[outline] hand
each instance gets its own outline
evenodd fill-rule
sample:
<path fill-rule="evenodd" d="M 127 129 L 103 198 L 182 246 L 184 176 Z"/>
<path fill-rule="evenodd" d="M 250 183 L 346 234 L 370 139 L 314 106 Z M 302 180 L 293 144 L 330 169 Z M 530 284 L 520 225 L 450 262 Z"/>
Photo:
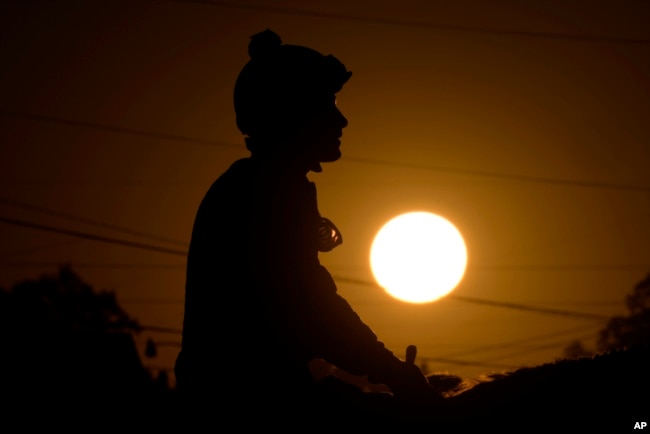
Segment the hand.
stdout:
<path fill-rule="evenodd" d="M 388 384 L 395 397 L 411 402 L 418 403 L 428 403 L 439 402 L 443 400 L 442 396 L 431 387 L 427 379 L 419 368 L 414 363 L 416 355 L 417 349 L 414 345 L 410 345 L 406 351 L 406 360 L 401 367 L 398 374 L 393 381 Z"/>
<path fill-rule="evenodd" d="M 413 395 L 424 393 L 424 391 L 430 389 L 428 381 L 418 366 L 411 364 L 403 363 L 395 377 L 389 380 L 388 385 L 395 396 L 401 398 L 406 398 Z"/>

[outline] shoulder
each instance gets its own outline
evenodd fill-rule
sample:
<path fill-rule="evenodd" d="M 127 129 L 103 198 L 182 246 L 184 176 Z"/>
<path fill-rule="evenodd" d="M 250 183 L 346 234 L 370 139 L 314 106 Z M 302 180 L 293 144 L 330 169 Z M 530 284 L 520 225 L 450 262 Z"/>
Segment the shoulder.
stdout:
<path fill-rule="evenodd" d="M 231 166 L 216 179 L 212 186 L 214 187 L 232 182 L 242 182 L 252 177 L 254 173 L 253 162 L 248 158 L 244 158 L 234 162 Z"/>
<path fill-rule="evenodd" d="M 236 192 L 237 190 L 245 188 L 245 186 L 254 176 L 254 171 L 251 166 L 251 162 L 247 159 L 241 159 L 236 161 L 224 172 L 215 180 L 208 190 L 205 197 L 208 198 L 215 195 L 222 195 L 229 192 Z"/>
<path fill-rule="evenodd" d="M 242 159 L 235 162 L 213 182 L 205 194 L 199 206 L 197 214 L 197 218 L 205 217 L 211 219 L 227 210 L 233 210 L 241 206 L 241 202 L 249 195 L 251 177 L 249 165 L 246 159 Z"/>

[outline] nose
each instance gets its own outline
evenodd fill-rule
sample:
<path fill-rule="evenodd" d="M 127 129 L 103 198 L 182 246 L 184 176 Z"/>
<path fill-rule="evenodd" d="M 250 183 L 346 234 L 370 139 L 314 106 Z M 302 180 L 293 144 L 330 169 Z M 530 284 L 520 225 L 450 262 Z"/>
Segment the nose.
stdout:
<path fill-rule="evenodd" d="M 342 129 L 348 126 L 348 122 L 347 118 L 343 115 L 339 109 L 337 107 L 336 111 L 337 119 L 340 125 L 341 130 Z"/>

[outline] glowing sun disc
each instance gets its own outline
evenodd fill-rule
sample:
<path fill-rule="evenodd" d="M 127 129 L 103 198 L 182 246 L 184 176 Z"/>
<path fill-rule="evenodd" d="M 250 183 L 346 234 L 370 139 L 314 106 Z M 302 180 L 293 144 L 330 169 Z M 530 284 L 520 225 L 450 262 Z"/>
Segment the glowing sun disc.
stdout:
<path fill-rule="evenodd" d="M 383 226 L 377 234 L 372 244 L 370 258 L 371 269 L 378 283 L 382 287 L 392 296 L 400 300 L 415 303 L 425 303 L 434 301 L 448 294 L 458 285 L 464 274 L 467 263 L 467 251 L 465 243 L 458 229 L 450 222 L 444 218 L 428 212 L 412 212 L 395 217 Z"/>

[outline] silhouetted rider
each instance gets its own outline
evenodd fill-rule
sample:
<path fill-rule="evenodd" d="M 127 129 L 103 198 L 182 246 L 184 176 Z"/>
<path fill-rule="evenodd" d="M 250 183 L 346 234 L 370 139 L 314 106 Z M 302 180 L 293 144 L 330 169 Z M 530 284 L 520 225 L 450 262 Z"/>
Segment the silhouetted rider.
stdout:
<path fill-rule="evenodd" d="M 340 137 L 348 122 L 335 105 L 335 95 L 352 75 L 339 60 L 302 46 L 284 45 L 274 32 L 267 30 L 252 37 L 249 47 L 250 60 L 243 68 L 235 84 L 234 101 L 238 127 L 244 135 L 251 156 L 235 162 L 209 189 L 197 212 L 188 258 L 182 350 L 176 365 L 178 390 L 194 403 L 216 396 L 225 396 L 230 408 L 253 405 L 268 405 L 268 401 L 296 404 L 313 392 L 314 383 L 307 364 L 314 358 L 322 358 L 353 374 L 368 375 L 371 381 L 388 385 L 396 394 L 427 388 L 426 380 L 418 368 L 395 357 L 363 322 L 339 294 L 331 275 L 319 263 L 318 252 L 330 250 L 341 242 L 341 235 L 331 222 L 322 218 L 318 210 L 315 185 L 306 178 L 309 171 L 321 172 L 321 162 L 333 162 L 340 158 Z"/>

